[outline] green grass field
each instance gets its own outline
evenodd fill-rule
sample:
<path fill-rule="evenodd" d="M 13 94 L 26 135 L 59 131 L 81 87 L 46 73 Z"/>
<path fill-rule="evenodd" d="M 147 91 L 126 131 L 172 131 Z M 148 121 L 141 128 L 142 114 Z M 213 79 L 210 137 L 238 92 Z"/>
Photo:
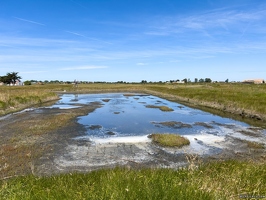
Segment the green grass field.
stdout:
<path fill-rule="evenodd" d="M 112 199 L 191 199 L 240 199 L 240 197 L 250 197 L 244 199 L 253 199 L 266 198 L 266 180 L 265 165 L 256 163 L 232 161 L 218 162 L 205 164 L 194 170 L 188 169 L 181 169 L 177 170 L 169 169 L 145 169 L 137 170 L 120 168 L 99 170 L 84 174 L 80 173 L 73 173 L 51 176 L 53 177 L 37 177 L 33 176 L 19 177 L 8 180 L 2 180 L 0 183 L 0 199 L 39 199 Z"/>
<path fill-rule="evenodd" d="M 240 162 L 240 161 L 230 161 L 210 162 L 201 164 L 197 168 L 194 163 L 190 160 L 191 167 L 184 169 L 142 169 L 140 170 L 120 168 L 99 170 L 88 173 L 72 173 L 50 176 L 52 177 L 39 177 L 31 175 L 7 178 L 0 179 L 0 199 L 118 199 L 266 199 L 266 163 L 251 161 Z M 39 85 L 15 87 L 0 86 L 0 114 L 2 115 L 20 110 L 30 106 L 37 105 L 47 101 L 56 100 L 58 97 L 55 92 L 73 92 L 83 93 L 106 92 L 143 92 L 156 95 L 171 100 L 176 101 L 191 102 L 197 105 L 203 105 L 217 109 L 234 110 L 249 113 L 260 116 L 265 120 L 266 112 L 266 85 L 221 84 L 183 85 L 157 84 L 92 84 L 82 85 L 74 89 L 72 85 Z M 63 116 L 62 127 L 64 122 L 75 116 Z M 48 123 L 46 129 L 55 128 L 50 127 Z M 26 130 L 31 133 L 30 126 Z M 40 132 L 43 128 L 44 127 L 40 127 Z M 46 126 L 45 122 L 42 126 Z"/>

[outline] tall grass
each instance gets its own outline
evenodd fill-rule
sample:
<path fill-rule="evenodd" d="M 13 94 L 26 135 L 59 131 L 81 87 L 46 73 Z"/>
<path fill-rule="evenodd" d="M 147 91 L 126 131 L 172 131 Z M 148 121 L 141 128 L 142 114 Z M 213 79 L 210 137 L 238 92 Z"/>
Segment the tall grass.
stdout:
<path fill-rule="evenodd" d="M 2 180 L 0 184 L 0 199 L 84 199 L 205 199 L 238 199 L 242 196 L 250 196 L 246 199 L 253 199 L 250 197 L 265 197 L 266 193 L 266 180 L 265 165 L 254 163 L 246 163 L 235 161 L 227 161 L 225 162 L 210 163 L 202 165 L 196 170 L 181 169 L 177 170 L 169 169 L 143 169 L 139 170 L 120 168 L 99 170 L 84 174 L 78 173 L 72 173 L 47 177 L 37 177 L 33 176 L 19 177 L 8 181 Z"/>
<path fill-rule="evenodd" d="M 50 101 L 53 100 L 58 99 L 58 95 L 53 92 L 52 92 L 50 87 L 44 86 L 0 86 L 0 115 L 2 115 L 21 110 L 34 105 L 38 105 L 44 102 Z"/>

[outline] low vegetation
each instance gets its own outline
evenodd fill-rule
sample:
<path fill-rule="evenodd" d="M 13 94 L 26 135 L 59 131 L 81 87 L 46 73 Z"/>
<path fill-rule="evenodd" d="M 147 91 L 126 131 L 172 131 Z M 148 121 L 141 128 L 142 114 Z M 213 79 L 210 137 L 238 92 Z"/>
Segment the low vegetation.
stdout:
<path fill-rule="evenodd" d="M 36 105 L 38 106 L 46 102 L 58 99 L 58 95 L 56 93 L 52 92 L 50 87 L 46 87 L 42 88 L 41 86 L 0 86 L 0 116 L 3 115 L 14 112 L 22 110 L 26 108 L 31 107 Z"/>
<path fill-rule="evenodd" d="M 179 147 L 179 148 L 190 144 L 190 141 L 186 138 L 182 136 L 175 134 L 152 134 L 148 137 L 150 137 L 154 143 L 160 145 L 160 146 L 169 147 Z"/>
<path fill-rule="evenodd" d="M 203 200 L 212 199 L 261 199 L 266 197 L 266 191 L 265 187 L 266 183 L 265 165 L 254 163 L 234 161 L 227 161 L 225 162 L 216 162 L 205 164 L 194 170 L 184 169 L 175 170 L 171 169 L 142 169 L 138 170 L 121 168 L 99 170 L 84 174 L 78 173 L 73 173 L 51 176 L 53 177 L 39 177 L 33 176 L 19 177 L 8 180 L 0 180 L 0 199 L 67 199 L 205 199 Z"/>
<path fill-rule="evenodd" d="M 39 177 L 32 175 L 20 176 L 16 175 L 34 174 L 31 163 L 32 159 L 51 147 L 43 145 L 40 149 L 39 145 L 43 142 L 42 137 L 50 137 L 48 133 L 64 126 L 77 116 L 86 111 L 78 111 L 82 113 L 63 113 L 46 120 L 30 119 L 26 122 L 19 125 L 16 131 L 10 127 L 10 139 L 1 141 L 0 154 L 1 158 L 0 167 L 0 199 L 241 199 L 259 199 L 266 198 L 266 162 L 259 163 L 252 161 L 224 161 L 204 163 L 197 168 L 173 169 L 139 169 L 141 170 L 119 168 L 111 169 L 105 169 L 83 174 L 77 173 L 71 173 L 46 177 Z M 220 84 L 206 83 L 202 84 L 187 84 L 181 85 L 163 84 L 81 84 L 74 88 L 72 85 L 60 84 L 17 86 L 0 86 L 0 116 L 60 98 L 57 93 L 73 92 L 82 93 L 109 92 L 129 92 L 124 95 L 129 96 L 130 92 L 141 92 L 158 96 L 174 101 L 180 101 L 214 108 L 257 119 L 266 120 L 266 85 Z M 155 143 L 165 146 L 176 146 L 172 135 L 163 134 L 167 139 L 154 139 Z M 266 148 L 261 143 L 247 142 L 247 148 L 258 149 Z M 181 145 L 188 145 L 187 141 L 182 141 Z M 40 142 L 29 143 L 29 139 Z M 154 133 L 152 137 L 162 137 Z"/>
<path fill-rule="evenodd" d="M 147 85 L 146 88 L 149 93 L 171 100 L 176 101 L 181 101 L 199 106 L 199 105 L 216 109 L 247 117 L 258 119 L 266 120 L 266 107 L 263 105 L 266 105 L 266 85 L 264 84 L 259 85 L 251 84 L 226 84 L 212 83 L 206 84 L 200 84 L 164 85 Z"/>
<path fill-rule="evenodd" d="M 263 143 L 252 141 L 245 141 L 247 144 L 248 148 L 259 149 L 265 149 L 265 145 Z"/>

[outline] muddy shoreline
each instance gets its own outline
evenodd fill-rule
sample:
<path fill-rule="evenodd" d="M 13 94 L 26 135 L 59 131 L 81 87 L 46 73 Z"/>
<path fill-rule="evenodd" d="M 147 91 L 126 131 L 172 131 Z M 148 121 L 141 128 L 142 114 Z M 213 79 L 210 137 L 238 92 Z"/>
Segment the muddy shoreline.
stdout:
<path fill-rule="evenodd" d="M 48 176 L 53 174 L 73 172 L 75 171 L 86 172 L 102 168 L 110 168 L 118 166 L 133 168 L 140 168 L 144 167 L 153 168 L 176 168 L 188 166 L 192 167 L 200 163 L 215 160 L 225 160 L 229 159 L 263 161 L 264 163 L 266 159 L 265 149 L 258 149 L 250 148 L 245 142 L 231 136 L 227 136 L 224 141 L 217 141 L 217 147 L 211 147 L 209 152 L 198 152 L 188 146 L 180 149 L 160 147 L 148 140 L 132 142 L 94 142 L 82 137 L 86 132 L 85 127 L 77 122 L 77 117 L 90 113 L 102 106 L 98 101 L 94 103 L 76 108 L 63 110 L 57 109 L 48 109 L 44 107 L 39 109 L 31 109 L 26 112 L 22 112 L 10 115 L 5 118 L 0 120 L 0 155 L 2 158 L 0 162 L 0 179 L 4 179 L 8 177 L 13 177 L 19 175 L 32 174 L 40 176 Z M 48 116 L 67 115 L 69 114 L 74 115 L 67 124 L 48 131 L 42 134 L 38 134 L 34 131 L 30 132 L 28 126 L 37 127 L 38 123 L 46 122 Z M 203 143 L 199 137 L 190 139 L 195 143 Z M 82 138 L 77 141 L 77 137 Z"/>

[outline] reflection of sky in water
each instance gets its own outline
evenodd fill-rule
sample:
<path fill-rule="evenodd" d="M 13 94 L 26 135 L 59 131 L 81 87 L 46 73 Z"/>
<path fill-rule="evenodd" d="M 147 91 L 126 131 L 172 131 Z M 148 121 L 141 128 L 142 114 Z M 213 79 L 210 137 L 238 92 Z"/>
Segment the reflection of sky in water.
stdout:
<path fill-rule="evenodd" d="M 205 134 L 218 136 L 231 135 L 239 129 L 247 129 L 249 125 L 229 118 L 225 118 L 199 110 L 187 107 L 177 103 L 168 101 L 151 95 L 145 95 L 125 96 L 122 94 L 82 94 L 80 95 L 66 94 L 61 96 L 62 99 L 53 107 L 65 105 L 71 106 L 75 105 L 86 104 L 93 102 L 101 102 L 103 106 L 90 113 L 86 116 L 79 117 L 78 122 L 86 126 L 88 135 L 98 137 L 111 137 L 106 132 L 111 132 L 117 136 L 132 136 L 137 135 L 139 136 L 154 133 L 177 133 L 183 135 L 199 135 Z M 168 127 L 158 123 L 169 121 L 181 122 L 185 125 L 190 125 L 190 127 L 182 126 L 178 128 Z M 146 108 L 145 105 L 167 106 L 175 110 L 172 112 L 164 112 L 155 108 Z M 91 125 L 99 125 L 103 128 L 90 129 Z M 204 123 L 214 128 L 208 128 L 200 123 Z M 109 102 L 104 102 L 103 99 L 109 99 Z M 265 134 L 265 130 L 261 130 L 260 132 Z"/>

